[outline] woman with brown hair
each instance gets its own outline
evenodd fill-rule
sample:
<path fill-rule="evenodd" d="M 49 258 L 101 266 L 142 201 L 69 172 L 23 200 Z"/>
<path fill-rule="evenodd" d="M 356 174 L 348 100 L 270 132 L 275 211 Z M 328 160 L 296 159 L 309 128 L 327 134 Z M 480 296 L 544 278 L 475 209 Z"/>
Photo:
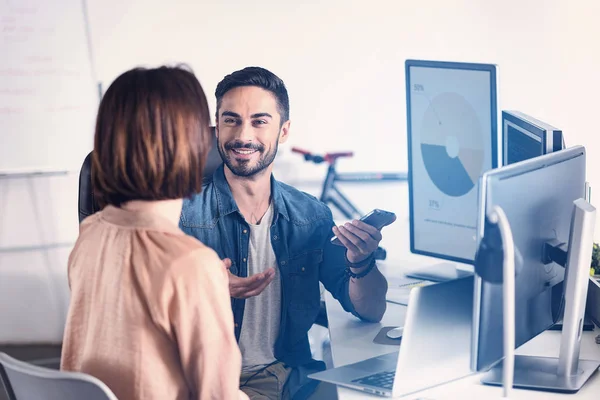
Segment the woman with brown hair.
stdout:
<path fill-rule="evenodd" d="M 200 191 L 206 154 L 211 144 L 209 110 L 203 89 L 193 74 L 182 68 L 161 67 L 156 69 L 133 69 L 119 76 L 108 89 L 101 102 L 97 118 L 92 159 L 92 181 L 96 192 L 102 193 L 103 210 L 87 218 L 81 223 L 79 237 L 69 258 L 68 269 L 71 300 L 64 336 L 61 369 L 83 372 L 101 379 L 120 399 L 168 400 L 247 398 L 238 389 L 241 364 L 240 352 L 235 340 L 226 269 L 216 253 L 178 228 L 183 198 Z"/>

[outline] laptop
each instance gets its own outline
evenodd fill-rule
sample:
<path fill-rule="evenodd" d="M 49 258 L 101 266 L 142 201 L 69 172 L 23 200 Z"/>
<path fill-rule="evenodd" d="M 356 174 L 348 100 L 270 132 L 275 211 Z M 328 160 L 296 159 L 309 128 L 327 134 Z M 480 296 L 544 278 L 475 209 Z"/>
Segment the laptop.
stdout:
<path fill-rule="evenodd" d="M 471 375 L 470 365 L 471 327 L 473 312 L 473 276 L 468 276 L 454 280 L 415 288 L 411 290 L 402 339 L 398 351 L 309 375 L 310 378 L 386 397 L 396 397 L 410 394 Z"/>

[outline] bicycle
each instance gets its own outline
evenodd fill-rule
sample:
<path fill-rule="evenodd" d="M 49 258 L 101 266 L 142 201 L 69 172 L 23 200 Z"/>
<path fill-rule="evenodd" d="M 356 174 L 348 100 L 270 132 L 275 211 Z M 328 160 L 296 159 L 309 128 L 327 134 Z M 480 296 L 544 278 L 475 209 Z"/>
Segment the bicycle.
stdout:
<path fill-rule="evenodd" d="M 339 173 L 336 169 L 337 161 L 341 158 L 351 158 L 355 154 L 352 152 L 340 152 L 326 153 L 323 155 L 314 154 L 307 150 L 295 147 L 292 147 L 291 152 L 303 155 L 304 160 L 317 164 L 325 162 L 329 164 L 319 200 L 330 207 L 332 206 L 339 210 L 343 216 L 349 219 L 359 219 L 364 213 L 359 210 L 342 192 L 336 185 L 338 182 L 373 183 L 385 181 L 408 181 L 408 173 L 380 172 Z M 383 260 L 387 257 L 385 249 L 379 247 L 374 255 L 376 259 Z"/>

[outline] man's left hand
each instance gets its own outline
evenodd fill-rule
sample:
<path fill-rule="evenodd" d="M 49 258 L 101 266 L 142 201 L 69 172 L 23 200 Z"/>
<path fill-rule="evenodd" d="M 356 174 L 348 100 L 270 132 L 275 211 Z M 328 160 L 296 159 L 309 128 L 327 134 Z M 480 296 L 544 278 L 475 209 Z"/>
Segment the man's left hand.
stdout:
<path fill-rule="evenodd" d="M 381 232 L 376 228 L 358 220 L 354 220 L 338 227 L 333 227 L 333 231 L 342 244 L 347 248 L 346 258 L 352 263 L 358 263 L 366 259 L 373 252 L 377 249 L 382 238 Z"/>

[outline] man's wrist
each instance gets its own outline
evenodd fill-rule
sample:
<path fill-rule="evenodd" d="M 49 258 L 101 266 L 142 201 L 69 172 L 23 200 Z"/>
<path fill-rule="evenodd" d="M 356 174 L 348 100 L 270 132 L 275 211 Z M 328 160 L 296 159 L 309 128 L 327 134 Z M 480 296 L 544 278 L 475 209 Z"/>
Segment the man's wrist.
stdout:
<path fill-rule="evenodd" d="M 346 259 L 347 264 L 346 271 L 346 275 L 351 278 L 358 279 L 362 278 L 371 272 L 371 271 L 376 265 L 374 254 L 371 254 L 370 256 L 363 260 L 359 263 L 352 263 Z"/>
<path fill-rule="evenodd" d="M 346 255 L 346 265 L 350 268 L 354 270 L 359 270 L 369 266 L 371 262 L 374 258 L 374 252 L 370 254 L 370 255 L 363 259 L 359 261 L 355 262 L 350 261 L 348 257 Z"/>
<path fill-rule="evenodd" d="M 346 260 L 347 264 L 352 265 L 360 265 L 367 261 L 369 257 L 372 253 L 366 256 L 360 256 L 360 254 L 357 258 L 353 253 L 351 257 L 349 253 L 350 252 L 346 252 Z"/>

